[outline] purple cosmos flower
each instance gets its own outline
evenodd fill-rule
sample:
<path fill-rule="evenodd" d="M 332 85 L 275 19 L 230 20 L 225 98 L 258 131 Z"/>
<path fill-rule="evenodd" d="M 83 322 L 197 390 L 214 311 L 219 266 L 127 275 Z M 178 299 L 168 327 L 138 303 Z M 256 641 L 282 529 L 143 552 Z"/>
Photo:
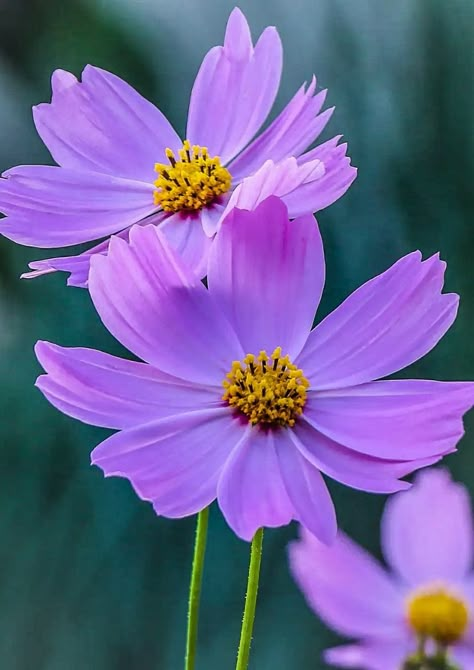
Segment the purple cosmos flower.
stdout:
<path fill-rule="evenodd" d="M 291 571 L 313 610 L 331 627 L 343 635 L 359 639 L 357 643 L 328 650 L 325 655 L 327 662 L 338 667 L 371 670 L 400 670 L 404 662 L 416 649 L 421 639 L 427 639 L 428 654 L 436 643 L 449 649 L 448 653 L 463 670 L 474 670 L 474 589 L 472 516 L 467 492 L 463 486 L 452 482 L 447 470 L 428 470 L 418 475 L 412 490 L 391 497 L 387 503 L 381 525 L 382 545 L 390 573 L 362 548 L 340 532 L 335 543 L 328 548 L 302 527 L 300 540 L 291 544 L 289 551 Z"/>
<path fill-rule="evenodd" d="M 58 270 L 70 272 L 69 285 L 86 286 L 91 255 L 107 252 L 110 234 L 117 233 L 126 238 L 131 225 L 140 222 L 158 225 L 168 240 L 200 276 L 204 276 L 209 248 L 232 192 L 248 177 L 257 173 L 255 185 L 247 185 L 257 199 L 262 188 L 287 200 L 291 218 L 327 207 L 345 193 L 357 174 L 337 137 L 307 152 L 326 125 L 334 109 L 321 112 L 327 91 L 316 93 L 316 80 L 301 88 L 270 126 L 252 141 L 268 115 L 278 91 L 282 67 L 282 46 L 275 27 L 265 29 L 254 48 L 246 18 L 237 8 L 230 14 L 223 46 L 215 47 L 206 55 L 193 86 L 184 143 L 158 109 L 115 75 L 90 65 L 83 70 L 81 83 L 70 73 L 58 69 L 52 76 L 52 102 L 34 107 L 34 119 L 38 132 L 59 166 L 20 166 L 7 171 L 0 180 L 0 210 L 6 214 L 0 225 L 0 233 L 20 244 L 50 248 L 106 239 L 83 254 L 33 262 L 25 278 Z M 284 170 L 277 166 L 284 160 Z"/>
<path fill-rule="evenodd" d="M 89 287 L 93 302 L 105 326 L 123 345 L 147 363 L 128 361 L 89 349 L 67 349 L 43 342 L 37 344 L 37 355 L 47 374 L 38 378 L 38 387 L 56 408 L 85 422 L 120 431 L 94 449 L 91 460 L 109 476 L 128 477 L 140 498 L 152 501 L 157 514 L 178 518 L 198 512 L 216 498 L 229 524 L 240 537 L 249 540 L 260 526 L 276 527 L 298 519 L 324 541 L 331 541 L 336 535 L 335 511 L 321 472 L 349 486 L 373 492 L 394 492 L 410 486 L 398 478 L 453 451 L 463 432 L 462 415 L 474 402 L 474 384 L 427 381 L 371 381 L 405 367 L 431 350 L 455 319 L 459 297 L 441 293 L 445 266 L 436 255 L 423 262 L 418 251 L 403 258 L 383 274 L 365 284 L 311 331 L 314 315 L 323 289 L 325 272 L 322 242 L 312 214 L 289 221 L 287 207 L 273 195 L 252 211 L 234 209 L 225 220 L 211 249 L 207 290 L 155 226 L 133 226 L 128 241 L 112 236 L 107 256 L 97 255 L 92 259 Z"/>

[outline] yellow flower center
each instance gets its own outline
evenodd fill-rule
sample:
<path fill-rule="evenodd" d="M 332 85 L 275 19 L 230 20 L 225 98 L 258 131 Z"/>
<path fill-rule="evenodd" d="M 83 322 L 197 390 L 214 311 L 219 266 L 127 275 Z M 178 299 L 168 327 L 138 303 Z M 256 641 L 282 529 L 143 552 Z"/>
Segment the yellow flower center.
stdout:
<path fill-rule="evenodd" d="M 469 609 L 463 600 L 442 588 L 438 588 L 433 590 L 419 591 L 410 598 L 407 605 L 407 614 L 409 623 L 420 638 L 430 638 L 441 645 L 450 645 L 461 639 L 467 627 L 469 619 Z"/>
<path fill-rule="evenodd" d="M 244 414 L 252 425 L 261 424 L 269 426 L 293 426 L 297 417 L 302 414 L 306 401 L 307 391 L 309 383 L 302 371 L 292 364 L 288 356 L 281 356 L 281 347 L 277 347 L 269 358 L 264 350 L 256 358 L 253 354 L 249 354 L 241 361 L 234 361 L 231 370 L 223 381 L 224 391 L 223 400 Z"/>
<path fill-rule="evenodd" d="M 155 167 L 158 177 L 154 183 L 157 189 L 154 193 L 154 203 L 167 212 L 190 211 L 196 211 L 210 204 L 221 195 L 229 191 L 231 184 L 231 176 L 228 170 L 221 165 L 219 157 L 210 158 L 207 148 L 196 145 L 191 147 L 189 141 L 185 140 L 182 148 L 179 152 L 179 161 L 171 149 L 166 149 L 166 155 L 170 164 L 155 163 Z"/>

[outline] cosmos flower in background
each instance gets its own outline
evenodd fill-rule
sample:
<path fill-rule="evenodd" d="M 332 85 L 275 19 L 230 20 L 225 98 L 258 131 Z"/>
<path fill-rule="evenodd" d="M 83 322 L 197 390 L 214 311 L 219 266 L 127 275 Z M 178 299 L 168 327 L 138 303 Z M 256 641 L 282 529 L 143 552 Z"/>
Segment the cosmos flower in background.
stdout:
<path fill-rule="evenodd" d="M 256 183 L 246 185 L 256 203 L 271 193 L 287 198 L 291 218 L 325 208 L 343 195 L 357 174 L 337 137 L 307 152 L 326 125 L 334 109 L 321 112 L 327 91 L 316 92 L 316 80 L 301 88 L 268 128 L 253 140 L 272 108 L 279 86 L 282 67 L 282 46 L 276 29 L 268 26 L 254 47 L 246 19 L 240 10 L 235 9 L 229 18 L 223 46 L 213 47 L 204 59 L 193 86 L 184 143 L 158 109 L 117 76 L 90 65 L 84 69 L 80 83 L 73 74 L 58 69 L 52 76 L 52 102 L 34 107 L 36 129 L 59 166 L 21 166 L 6 171 L 0 181 L 0 210 L 7 216 L 0 222 L 0 233 L 23 245 L 51 248 L 101 240 L 97 246 L 77 256 L 55 258 L 29 263 L 34 271 L 23 276 L 30 277 L 56 270 L 70 272 L 70 285 L 86 286 L 91 255 L 107 252 L 110 234 L 119 233 L 126 239 L 130 225 L 140 222 L 158 225 L 170 243 L 201 277 L 205 274 L 208 251 L 232 193 L 249 176 L 259 172 Z"/>
<path fill-rule="evenodd" d="M 447 653 L 448 659 L 464 670 L 474 670 L 474 605 L 473 532 L 472 515 L 468 493 L 463 486 L 452 481 L 448 471 L 431 469 L 418 474 L 412 490 L 392 496 L 386 504 L 381 526 L 382 549 L 389 568 L 384 568 L 362 548 L 340 531 L 332 547 L 324 545 L 302 527 L 300 539 L 291 544 L 289 550 L 290 568 L 310 607 L 332 628 L 342 635 L 358 639 L 356 643 L 327 650 L 325 656 L 327 662 L 338 667 L 368 670 L 400 670 L 404 667 L 449 667 L 445 665 L 416 665 L 418 647 L 424 647 L 426 655 Z"/>
<path fill-rule="evenodd" d="M 399 478 L 452 452 L 463 433 L 462 415 L 474 402 L 474 384 L 413 380 L 371 381 L 400 370 L 430 351 L 455 320 L 458 296 L 442 293 L 445 264 L 435 256 L 423 262 L 418 251 L 403 258 L 381 275 L 366 283 L 311 331 L 313 319 L 324 286 L 325 270 L 322 242 L 312 214 L 289 221 L 287 207 L 273 195 L 252 211 L 234 209 L 224 221 L 211 248 L 207 290 L 155 226 L 133 226 L 127 241 L 113 235 L 107 256 L 97 255 L 92 259 L 89 290 L 95 306 L 105 326 L 127 348 L 146 363 L 124 360 L 94 350 L 65 348 L 44 342 L 37 343 L 37 355 L 46 373 L 36 383 L 50 402 L 64 413 L 88 423 L 119 430 L 93 450 L 92 461 L 108 475 L 128 478 L 141 499 L 152 501 L 156 513 L 173 518 L 195 514 L 217 498 L 221 511 L 236 534 L 249 541 L 260 526 L 276 527 L 297 519 L 324 542 L 333 541 L 337 530 L 335 510 L 321 472 L 353 488 L 388 494 L 410 486 Z"/>

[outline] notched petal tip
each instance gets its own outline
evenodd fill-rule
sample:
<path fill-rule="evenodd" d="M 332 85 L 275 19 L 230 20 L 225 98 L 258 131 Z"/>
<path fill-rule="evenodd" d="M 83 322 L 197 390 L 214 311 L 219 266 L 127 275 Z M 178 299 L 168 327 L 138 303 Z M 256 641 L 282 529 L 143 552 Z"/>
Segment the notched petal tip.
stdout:
<path fill-rule="evenodd" d="M 277 26 L 272 26 L 267 26 L 263 31 L 258 40 L 257 43 L 261 41 L 266 35 L 266 39 L 273 39 L 277 40 L 280 44 L 281 46 L 281 39 L 277 28 L 276 27 Z"/>
<path fill-rule="evenodd" d="M 449 298 L 452 304 L 452 306 L 456 306 L 456 312 L 458 308 L 460 303 L 460 295 L 455 293 L 446 293 L 444 295 L 446 299 Z"/>
<path fill-rule="evenodd" d="M 12 179 L 19 174 L 21 175 L 22 170 L 31 166 L 27 165 L 18 165 L 20 166 L 15 166 L 8 169 L 4 171 L 1 175 L 2 179 L 0 181 L 0 185 L 6 186 L 6 182 Z"/>
<path fill-rule="evenodd" d="M 153 224 L 147 224 L 145 225 L 135 225 L 130 229 L 128 237 L 129 245 L 132 246 L 138 242 L 141 239 L 151 238 L 154 242 L 155 238 L 161 241 L 165 238 L 159 233 L 157 226 Z M 127 246 L 127 243 L 125 240 L 121 240 L 124 241 Z"/>
<path fill-rule="evenodd" d="M 245 15 L 243 11 L 237 6 L 235 6 L 229 15 L 226 27 L 226 38 L 227 36 L 227 31 L 242 30 L 249 29 L 249 25 Z"/>
<path fill-rule="evenodd" d="M 34 385 L 39 391 L 43 392 L 44 386 L 46 381 L 48 377 L 48 374 L 42 374 L 37 377 L 37 378 L 34 383 Z"/>
<path fill-rule="evenodd" d="M 34 346 L 34 352 L 39 362 L 46 371 L 46 358 L 48 354 L 52 352 L 57 351 L 60 347 L 48 341 L 42 340 L 38 340 Z"/>
<path fill-rule="evenodd" d="M 106 254 L 95 254 L 92 256 L 90 261 L 91 267 L 99 267 L 99 259 L 106 261 L 107 257 L 113 256 L 129 246 L 128 242 L 117 235 L 112 235 L 110 238 L 108 248 Z"/>
<path fill-rule="evenodd" d="M 229 15 L 228 24 L 232 21 L 241 21 L 246 22 L 246 18 L 243 12 L 240 8 L 240 7 L 236 5 L 232 10 Z"/>
<path fill-rule="evenodd" d="M 236 7 L 232 10 L 227 23 L 224 41 L 224 50 L 227 56 L 235 60 L 247 60 L 251 55 L 253 51 L 253 46 L 249 24 L 244 14 L 240 8 Z"/>
<path fill-rule="evenodd" d="M 74 74 L 68 71 L 61 69 L 57 69 L 52 73 L 51 80 L 52 95 L 60 94 L 63 91 L 77 84 L 78 80 Z"/>
<path fill-rule="evenodd" d="M 93 255 L 90 260 L 89 282 L 95 272 L 100 272 L 100 269 L 105 266 L 103 264 L 107 262 L 107 257 L 110 252 L 110 244 L 107 252 L 107 256 L 100 254 Z"/>
<path fill-rule="evenodd" d="M 50 274 L 55 272 L 57 271 L 53 268 L 43 268 L 45 269 L 40 269 L 34 270 L 27 272 L 25 272 L 20 275 L 20 279 L 28 280 L 38 278 L 36 277 L 42 276 L 46 274 Z"/>

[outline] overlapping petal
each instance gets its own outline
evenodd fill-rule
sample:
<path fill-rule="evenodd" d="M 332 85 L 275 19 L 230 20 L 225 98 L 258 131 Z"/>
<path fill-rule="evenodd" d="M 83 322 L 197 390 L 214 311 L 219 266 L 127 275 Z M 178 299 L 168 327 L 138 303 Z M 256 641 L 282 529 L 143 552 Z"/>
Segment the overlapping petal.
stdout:
<path fill-rule="evenodd" d="M 31 262 L 28 264 L 31 271 L 26 272 L 21 275 L 21 279 L 33 279 L 37 277 L 59 271 L 70 273 L 67 282 L 67 286 L 74 286 L 82 288 L 86 288 L 88 284 L 88 278 L 90 266 L 90 258 L 95 253 L 101 253 L 95 251 L 98 245 L 89 253 L 84 253 L 73 256 L 66 256 L 49 258 Z"/>
<path fill-rule="evenodd" d="M 272 431 L 266 431 L 247 425 L 240 441 L 225 465 L 218 486 L 217 498 L 221 510 L 228 523 L 237 535 L 243 539 L 250 541 L 260 527 L 276 527 L 288 524 L 294 517 L 294 507 L 287 494 L 277 452 L 279 447 L 275 443 L 275 436 Z"/>
<path fill-rule="evenodd" d="M 190 383 L 163 373 L 147 364 L 126 360 L 90 349 L 78 348 L 65 348 L 46 342 L 38 342 L 35 348 L 37 358 L 47 374 L 39 377 L 36 385 L 54 406 L 64 413 L 89 424 L 116 429 L 125 429 L 176 414 L 201 408 L 221 407 L 220 396 L 216 389 Z"/>
<path fill-rule="evenodd" d="M 324 176 L 325 166 L 321 161 L 317 160 L 299 166 L 295 158 L 291 157 L 276 164 L 270 160 L 266 161 L 256 173 L 246 178 L 237 187 L 230 198 L 222 218 L 234 207 L 241 209 L 253 210 L 265 199 L 272 195 L 280 197 L 287 204 L 288 196 L 303 185 L 319 180 Z M 295 218 L 292 212 L 288 212 L 291 218 Z M 302 213 L 306 213 L 313 210 L 307 209 Z"/>
<path fill-rule="evenodd" d="M 350 158 L 346 155 L 347 143 L 337 144 L 341 137 L 335 137 L 298 158 L 298 164 L 302 166 L 320 159 L 326 169 L 324 175 L 317 183 L 311 182 L 302 184 L 301 188 L 288 195 L 285 200 L 291 212 L 299 212 L 298 207 L 305 207 L 314 212 L 322 210 L 337 201 L 346 192 L 357 176 L 357 169 L 351 165 Z"/>
<path fill-rule="evenodd" d="M 326 125 L 332 115 L 334 108 L 319 113 L 325 100 L 326 91 L 321 91 L 315 95 L 316 85 L 316 80 L 314 76 L 307 90 L 305 84 L 300 88 L 289 103 L 264 132 L 259 135 L 235 160 L 230 163 L 229 168 L 235 180 L 239 180 L 257 170 L 262 164 L 262 158 L 278 162 L 290 156 L 298 156 L 315 141 Z"/>
<path fill-rule="evenodd" d="M 347 147 L 345 143 L 339 145 L 342 135 L 338 135 L 334 137 L 306 152 L 300 155 L 297 159 L 299 165 L 316 160 L 321 160 L 323 163 L 328 164 L 332 161 L 336 151 L 341 153 L 346 151 Z"/>
<path fill-rule="evenodd" d="M 28 267 L 33 271 L 24 273 L 20 277 L 24 279 L 30 279 L 56 271 L 60 271 L 70 273 L 67 283 L 68 286 L 74 286 L 83 288 L 87 288 L 89 275 L 91 258 L 97 254 L 106 255 L 108 251 L 110 239 L 109 237 L 86 251 L 76 255 L 49 258 L 30 262 Z M 148 225 L 150 224 L 159 225 L 163 220 L 167 216 L 165 212 L 158 212 L 146 219 Z M 115 234 L 122 239 L 128 240 L 130 228 L 127 228 Z"/>
<path fill-rule="evenodd" d="M 153 185 L 97 173 L 79 171 L 51 166 L 23 166 L 6 171 L 0 179 L 0 199 L 2 211 L 7 215 L 0 222 L 0 233 L 21 244 L 46 248 L 72 245 L 97 239 L 121 230 L 151 214 L 156 208 L 153 203 Z"/>
<path fill-rule="evenodd" d="M 155 510 L 158 514 L 173 518 L 188 516 L 201 510 L 215 499 L 217 484 L 223 465 L 242 434 L 242 427 L 226 408 L 189 412 L 119 432 L 107 439 L 92 452 L 92 463 L 99 466 L 106 476 L 120 476 L 129 479 L 137 493 L 142 499 L 152 501 Z"/>
<path fill-rule="evenodd" d="M 405 461 L 384 459 L 370 456 L 346 447 L 332 440 L 317 430 L 303 418 L 297 422 L 293 430 L 298 439 L 297 446 L 303 456 L 322 472 L 333 479 L 353 488 L 374 493 L 392 493 L 409 488 L 410 484 L 399 479 L 421 467 L 433 464 L 439 460 L 439 456 L 422 459 L 414 459 Z"/>
<path fill-rule="evenodd" d="M 160 231 L 173 248 L 180 256 L 185 264 L 199 277 L 204 277 L 207 273 L 207 268 L 208 258 L 212 240 L 205 232 L 202 221 L 204 210 L 195 214 L 179 213 L 173 214 L 165 218 L 160 226 Z"/>
<path fill-rule="evenodd" d="M 214 237 L 218 229 L 220 223 L 226 210 L 226 203 L 228 196 L 216 201 L 210 206 L 200 211 L 200 218 L 204 233 L 210 238 Z"/>
<path fill-rule="evenodd" d="M 245 209 L 254 209 L 258 204 L 271 195 L 279 196 L 287 206 L 290 218 L 295 218 L 310 212 L 316 212 L 337 200 L 347 189 L 355 178 L 357 170 L 350 165 L 350 160 L 345 156 L 346 144 L 336 147 L 326 163 L 318 159 L 301 163 L 294 157 L 287 158 L 276 164 L 270 160 L 266 161 L 256 173 L 244 179 L 233 192 L 222 218 L 234 207 Z"/>
<path fill-rule="evenodd" d="M 419 474 L 410 495 L 400 495 L 392 497 L 387 503 L 382 522 L 382 538 L 384 553 L 387 560 L 398 575 L 411 586 L 418 587 L 443 580 L 455 584 L 465 579 L 473 561 L 473 528 L 469 497 L 464 487 L 453 482 L 447 470 L 437 470 Z"/>
<path fill-rule="evenodd" d="M 340 390 L 310 393 L 305 410 L 305 418 L 317 430 L 331 439 L 355 451 L 382 459 L 412 460 L 436 457 L 453 451 L 457 443 L 464 433 L 462 420 L 463 414 L 474 405 L 474 383 L 441 382 L 418 380 L 395 380 L 374 382 Z"/>
<path fill-rule="evenodd" d="M 288 495 L 294 507 L 294 517 L 324 542 L 329 544 L 334 540 L 337 530 L 337 523 L 335 509 L 328 490 L 323 478 L 318 469 L 303 456 L 298 448 L 298 437 L 291 431 L 292 430 L 275 432 L 274 438 L 279 460 L 282 475 Z"/>
<path fill-rule="evenodd" d="M 223 47 L 213 47 L 206 56 L 197 75 L 192 91 L 188 117 L 187 136 L 191 143 L 208 147 L 210 153 L 219 155 L 222 163 L 228 162 L 249 142 L 265 120 L 273 104 L 278 90 L 282 67 L 282 48 L 279 36 L 275 28 L 269 27 L 262 34 L 254 49 L 248 24 L 242 12 L 237 8 L 230 14 Z"/>
<path fill-rule="evenodd" d="M 297 363 L 303 368 L 313 387 L 320 390 L 351 386 L 374 380 L 400 370 L 429 352 L 446 332 L 455 319 L 458 305 L 458 296 L 454 294 L 441 294 L 445 265 L 436 255 L 423 262 L 418 251 L 401 258 L 389 270 L 369 281 L 358 289 L 312 331 Z"/>
<path fill-rule="evenodd" d="M 52 100 L 50 104 L 44 103 L 34 107 L 34 120 L 39 134 L 56 162 L 66 168 L 104 173 L 109 175 L 152 183 L 154 178 L 154 165 L 163 156 L 167 146 L 176 152 L 181 146 L 181 141 L 168 121 L 158 109 L 119 77 L 102 69 L 89 65 L 83 70 L 81 83 L 71 73 L 56 69 L 52 77 Z"/>
<path fill-rule="evenodd" d="M 369 670 L 399 670 L 402 664 L 406 659 L 409 653 L 413 653 L 413 647 L 408 644 L 405 639 L 399 642 L 390 640 L 377 640 L 375 641 L 368 641 L 358 644 L 341 646 L 326 650 L 324 657 L 326 662 L 331 665 L 341 668 L 349 668 Z"/>
<path fill-rule="evenodd" d="M 404 609 L 404 592 L 373 557 L 340 531 L 334 541 L 329 547 L 304 528 L 300 526 L 300 539 L 291 543 L 289 547 L 290 570 L 311 608 L 330 626 L 343 635 L 369 637 L 384 636 L 389 637 L 404 635 L 403 613 Z"/>
<path fill-rule="evenodd" d="M 166 242 L 154 226 L 135 226 L 130 232 L 128 243 L 118 238 L 112 238 L 107 256 L 97 255 L 92 259 L 89 286 L 92 299 L 101 319 L 113 335 L 133 353 L 167 373 L 192 381 L 220 386 L 233 360 L 242 358 L 244 354 L 233 330 L 204 286 Z"/>
<path fill-rule="evenodd" d="M 253 211 L 233 209 L 221 227 L 211 250 L 208 272 L 209 291 L 235 329 L 245 352 L 258 354 L 261 349 L 266 349 L 269 354 L 276 347 L 281 346 L 284 354 L 294 357 L 298 354 L 306 341 L 323 288 L 325 272 L 322 242 L 316 223 L 310 214 L 290 222 L 286 208 L 278 198 L 270 197 L 263 202 Z"/>

